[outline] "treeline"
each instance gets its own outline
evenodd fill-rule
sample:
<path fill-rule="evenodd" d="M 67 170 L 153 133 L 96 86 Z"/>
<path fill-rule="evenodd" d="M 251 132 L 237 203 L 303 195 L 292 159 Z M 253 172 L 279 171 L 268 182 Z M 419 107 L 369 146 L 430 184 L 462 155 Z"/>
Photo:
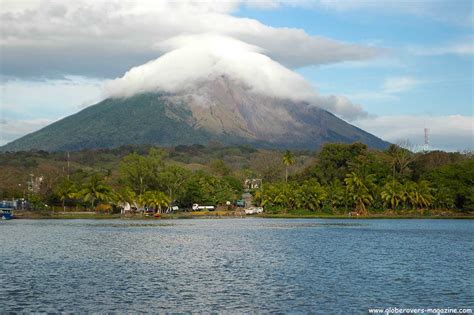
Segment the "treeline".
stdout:
<path fill-rule="evenodd" d="M 356 143 L 351 145 L 341 144 L 326 144 L 315 157 L 313 165 L 291 176 L 290 181 L 273 183 L 265 186 L 263 190 L 255 192 L 256 201 L 267 208 L 283 211 L 302 209 L 332 213 L 343 213 L 354 211 L 358 214 L 366 214 L 370 211 L 418 209 L 449 209 L 470 210 L 474 209 L 474 159 L 470 153 L 448 153 L 439 151 L 415 153 L 399 145 L 391 145 L 385 152 L 370 150 L 363 144 Z M 292 163 L 292 159 L 287 157 L 285 160 L 288 165 Z"/>
<path fill-rule="evenodd" d="M 83 208 L 109 211 L 126 202 L 154 209 L 159 212 L 170 205 L 176 205 L 182 208 L 190 207 L 194 203 L 213 205 L 220 205 L 240 199 L 245 178 L 262 178 L 263 187 L 252 191 L 256 205 L 263 205 L 267 211 L 284 212 L 294 210 L 305 210 L 340 214 L 351 212 L 362 214 L 390 209 L 396 211 L 406 209 L 428 209 L 433 208 L 467 210 L 474 208 L 474 159 L 470 153 L 450 153 L 439 151 L 414 153 L 406 144 L 392 145 L 385 151 L 370 150 L 362 143 L 349 144 L 326 144 L 318 152 L 257 150 L 246 146 L 228 147 L 213 144 L 206 147 L 201 145 L 179 146 L 174 148 L 136 147 L 129 146 L 110 150 L 88 150 L 68 153 L 64 152 L 47 153 L 42 151 L 7 153 L 0 154 L 0 194 L 3 199 L 26 198 L 34 209 L 56 206 L 72 208 Z"/>
<path fill-rule="evenodd" d="M 169 154 L 166 150 L 155 148 L 150 148 L 147 154 L 130 153 L 121 158 L 115 176 L 113 171 L 101 172 L 86 172 L 82 170 L 78 170 L 61 178 L 48 190 L 41 192 L 41 186 L 36 193 L 29 193 L 29 200 L 35 209 L 44 208 L 49 204 L 58 204 L 59 200 L 63 206 L 83 207 L 103 211 L 111 211 L 126 203 L 139 208 L 152 209 L 160 214 L 164 208 L 173 205 L 184 207 L 190 207 L 194 202 L 215 205 L 238 199 L 243 190 L 241 181 L 232 175 L 225 163 L 220 160 L 214 160 L 210 165 L 212 173 L 200 170 L 194 171 L 178 165 L 165 162 Z"/>

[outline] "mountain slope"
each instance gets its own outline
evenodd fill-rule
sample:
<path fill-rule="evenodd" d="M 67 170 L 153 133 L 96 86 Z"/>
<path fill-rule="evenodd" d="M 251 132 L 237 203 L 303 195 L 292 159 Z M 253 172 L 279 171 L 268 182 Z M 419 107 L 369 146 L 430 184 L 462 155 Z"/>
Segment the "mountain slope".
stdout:
<path fill-rule="evenodd" d="M 49 151 L 64 150 L 76 150 L 86 148 L 107 148 L 114 147 L 124 144 L 135 144 L 158 143 L 164 145 L 171 145 L 184 143 L 203 142 L 208 138 L 207 132 L 193 128 L 193 121 L 191 112 L 182 106 L 171 106 L 159 95 L 143 94 L 127 99 L 108 99 L 56 122 L 38 131 L 25 136 L 4 146 L 2 150 L 16 150 L 40 149 Z"/>
<path fill-rule="evenodd" d="M 298 102 L 256 94 L 243 84 L 223 76 L 209 82 L 201 82 L 192 89 L 175 94 L 147 93 L 119 99 L 107 99 L 6 145 L 0 149 L 4 151 L 14 151 L 36 149 L 51 151 L 64 150 L 77 150 L 87 148 L 109 148 L 129 144 L 154 144 L 164 146 L 173 146 L 181 144 L 205 143 L 214 140 L 227 144 L 250 144 L 262 147 L 313 149 L 327 142 L 352 142 L 359 141 L 375 148 L 383 148 L 387 146 L 386 142 L 360 129 L 349 124 L 326 111 L 303 102 Z"/>

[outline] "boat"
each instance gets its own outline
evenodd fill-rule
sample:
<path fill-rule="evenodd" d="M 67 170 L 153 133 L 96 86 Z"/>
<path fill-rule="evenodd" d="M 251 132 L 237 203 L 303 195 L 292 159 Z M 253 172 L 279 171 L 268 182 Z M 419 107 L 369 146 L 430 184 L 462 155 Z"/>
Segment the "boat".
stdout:
<path fill-rule="evenodd" d="M 14 204 L 10 202 L 2 201 L 0 203 L 0 218 L 3 220 L 8 220 L 13 218 L 13 216 Z"/>
<path fill-rule="evenodd" d="M 13 219 L 14 215 L 13 214 L 14 209 L 16 209 L 16 207 L 17 201 L 11 201 L 1 200 L 0 203 L 0 219 L 2 220 L 6 220 Z"/>
<path fill-rule="evenodd" d="M 4 220 L 9 220 L 13 218 L 13 211 L 8 209 L 1 209 L 0 211 L 1 219 Z"/>

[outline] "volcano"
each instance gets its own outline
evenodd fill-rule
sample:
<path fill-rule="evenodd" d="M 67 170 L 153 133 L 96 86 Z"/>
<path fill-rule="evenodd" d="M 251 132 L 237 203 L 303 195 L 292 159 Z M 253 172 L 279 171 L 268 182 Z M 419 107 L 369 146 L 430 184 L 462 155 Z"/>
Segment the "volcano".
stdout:
<path fill-rule="evenodd" d="M 49 151 L 74 150 L 117 147 L 123 145 L 144 145 L 173 146 L 187 144 L 206 144 L 211 141 L 216 141 L 226 145 L 251 145 L 257 147 L 285 149 L 304 149 L 315 150 L 324 143 L 335 142 L 345 143 L 362 142 L 373 148 L 383 149 L 387 147 L 388 143 L 346 122 L 327 111 L 307 102 L 269 96 L 257 93 L 240 81 L 221 75 L 216 78 L 201 81 L 188 88 L 177 93 L 162 92 L 142 93 L 127 97 L 114 97 L 108 98 L 77 113 L 67 117 L 3 146 L 2 151 L 42 150 Z"/>

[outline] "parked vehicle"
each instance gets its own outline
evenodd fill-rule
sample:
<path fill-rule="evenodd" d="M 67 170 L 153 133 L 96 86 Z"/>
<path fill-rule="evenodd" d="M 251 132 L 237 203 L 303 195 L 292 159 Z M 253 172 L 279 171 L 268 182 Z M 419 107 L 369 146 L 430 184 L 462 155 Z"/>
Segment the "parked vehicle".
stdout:
<path fill-rule="evenodd" d="M 241 208 L 245 207 L 245 200 L 241 199 L 239 200 L 237 200 L 235 204 L 237 207 L 243 207 Z"/>
<path fill-rule="evenodd" d="M 179 207 L 177 206 L 169 206 L 166 211 L 166 213 L 170 213 L 174 211 L 178 211 L 179 209 Z"/>
<path fill-rule="evenodd" d="M 211 211 L 215 210 L 215 206 L 201 206 L 196 203 L 192 206 L 193 211 L 203 210 L 207 210 Z"/>
<path fill-rule="evenodd" d="M 263 213 L 263 208 L 261 207 L 252 207 L 245 209 L 245 213 L 246 215 L 257 214 Z"/>

